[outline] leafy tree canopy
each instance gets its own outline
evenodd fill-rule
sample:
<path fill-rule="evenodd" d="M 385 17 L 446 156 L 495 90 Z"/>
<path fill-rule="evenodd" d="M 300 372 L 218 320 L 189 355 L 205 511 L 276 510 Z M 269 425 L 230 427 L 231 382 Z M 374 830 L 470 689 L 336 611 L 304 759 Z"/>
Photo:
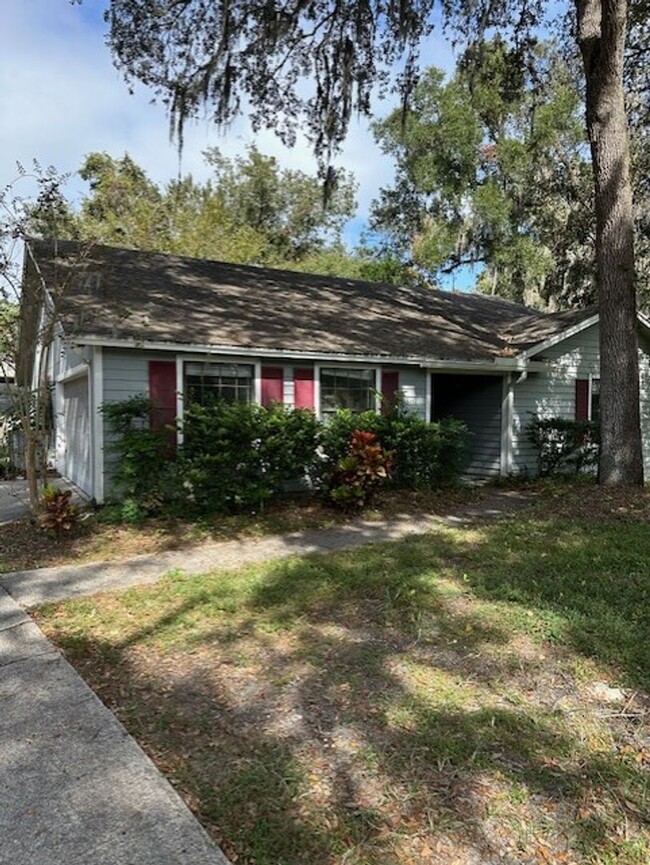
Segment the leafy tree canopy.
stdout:
<path fill-rule="evenodd" d="M 376 139 L 397 164 L 395 185 L 383 189 L 373 209 L 372 226 L 387 236 L 389 246 L 400 255 L 408 254 L 416 266 L 435 276 L 471 264 L 484 265 L 480 288 L 531 304 L 563 306 L 594 302 L 593 205 L 591 166 L 574 70 L 549 43 L 536 46 L 534 70 L 522 68 L 515 51 L 498 38 L 464 53 L 452 78 L 447 82 L 441 69 L 429 68 L 416 87 L 408 112 L 395 111 L 375 126 Z"/>
<path fill-rule="evenodd" d="M 342 174 L 336 190 L 327 207 L 323 207 L 321 186 L 317 178 L 297 170 L 281 168 L 275 158 L 263 155 L 252 145 L 244 155 L 228 160 L 215 147 L 204 153 L 207 163 L 213 170 L 213 176 L 203 184 L 188 176 L 174 180 L 162 187 L 154 183 L 129 155 L 117 159 L 105 153 L 89 153 L 80 170 L 80 175 L 89 185 L 89 191 L 66 232 L 86 239 L 143 249 L 270 266 L 293 266 L 328 253 L 342 261 L 345 255 L 341 240 L 342 229 L 355 210 L 355 185 L 351 174 Z"/>

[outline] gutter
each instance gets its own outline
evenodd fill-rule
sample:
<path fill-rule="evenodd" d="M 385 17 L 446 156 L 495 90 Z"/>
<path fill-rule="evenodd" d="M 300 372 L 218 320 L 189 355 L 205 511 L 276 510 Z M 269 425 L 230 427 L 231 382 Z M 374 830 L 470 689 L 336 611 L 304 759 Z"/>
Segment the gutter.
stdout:
<path fill-rule="evenodd" d="M 458 360 L 428 359 L 412 356 L 390 356 L 335 353 L 259 348 L 251 348 L 215 345 L 179 343 L 144 340 L 131 340 L 115 338 L 107 338 L 89 335 L 79 335 L 67 338 L 71 344 L 157 351 L 173 351 L 185 354 L 222 355 L 233 356 L 268 357 L 281 359 L 363 363 L 416 366 L 423 369 L 451 369 L 468 372 L 497 372 L 530 370 L 541 371 L 548 368 L 547 363 L 540 361 L 529 361 L 525 356 L 507 357 L 496 357 L 492 360 L 466 361 Z"/>

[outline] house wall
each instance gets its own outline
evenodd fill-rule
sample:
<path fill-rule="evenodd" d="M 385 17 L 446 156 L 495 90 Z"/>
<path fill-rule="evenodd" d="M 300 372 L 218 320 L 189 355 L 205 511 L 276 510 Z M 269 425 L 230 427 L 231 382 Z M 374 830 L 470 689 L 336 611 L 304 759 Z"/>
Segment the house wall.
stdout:
<path fill-rule="evenodd" d="M 123 350 L 104 348 L 102 361 L 103 375 L 103 403 L 121 402 L 135 396 L 149 395 L 149 360 L 175 360 L 175 353 L 137 350 Z M 116 456 L 112 453 L 111 445 L 115 438 L 111 433 L 106 421 L 104 419 L 104 496 L 110 498 L 111 492 L 111 470 Z"/>
<path fill-rule="evenodd" d="M 426 419 L 427 385 L 427 372 L 419 368 L 393 365 L 387 365 L 386 369 L 399 372 L 399 390 L 403 405 L 409 412 L 422 419 Z M 284 372 L 283 383 L 284 405 L 292 407 L 294 403 L 294 369 L 314 369 L 314 363 L 307 361 L 297 361 L 293 363 L 287 363 L 285 359 L 280 360 L 269 358 L 262 361 L 262 366 L 283 367 Z M 323 361 L 320 366 L 325 367 L 338 366 L 349 367 L 355 364 Z M 381 381 L 377 381 L 377 387 L 381 392 Z M 355 365 L 362 367 L 366 365 L 362 362 Z M 378 368 L 373 364 L 367 364 L 372 368 Z"/>
<path fill-rule="evenodd" d="M 69 444 L 66 426 L 66 411 L 76 413 L 76 408 L 68 401 L 73 389 L 66 387 L 62 380 L 71 375 L 82 373 L 86 382 L 92 360 L 92 349 L 88 346 L 74 346 L 57 335 L 53 340 L 49 354 L 49 376 L 55 383 L 52 396 L 53 426 L 52 436 L 48 446 L 48 459 L 63 476 L 69 477 L 71 460 L 76 458 L 78 462 L 91 459 L 88 453 L 76 455 L 68 452 L 74 449 L 74 444 Z M 91 486 L 83 489 L 86 494 L 93 495 Z M 90 467 L 88 467 L 88 478 L 90 475 Z"/>
<path fill-rule="evenodd" d="M 535 474 L 537 470 L 537 457 L 534 447 L 527 439 L 527 428 L 534 417 L 562 417 L 571 419 L 575 417 L 576 378 L 587 379 L 591 375 L 597 378 L 600 374 L 598 338 L 598 324 L 593 326 L 547 350 L 538 358 L 548 360 L 552 365 L 548 373 L 530 373 L 520 376 L 514 375 L 513 409 L 512 470 L 514 474 Z"/>
<path fill-rule="evenodd" d="M 103 392 L 102 399 L 104 403 L 119 402 L 134 396 L 149 393 L 149 360 L 176 360 L 176 352 L 167 352 L 104 348 L 102 364 Z M 416 368 L 390 366 L 391 370 L 399 371 L 399 390 L 405 407 L 421 419 L 426 419 L 427 389 L 427 372 Z M 288 362 L 284 359 L 270 357 L 262 360 L 262 366 L 282 367 L 284 371 L 283 382 L 283 401 L 286 406 L 294 406 L 294 369 L 316 368 L 312 362 L 306 361 Z M 110 496 L 111 463 L 115 460 L 111 453 L 111 434 L 104 421 L 104 472 L 105 494 Z M 79 362 L 80 358 L 70 359 L 66 360 L 69 366 L 74 366 L 74 362 Z M 215 356 L 214 361 L 222 359 Z"/>
<path fill-rule="evenodd" d="M 404 407 L 411 413 L 424 420 L 427 420 L 427 381 L 428 371 L 415 368 L 403 367 L 397 368 L 399 372 L 399 390 Z"/>
<path fill-rule="evenodd" d="M 575 418 L 576 379 L 600 378 L 599 341 L 599 325 L 595 325 L 549 349 L 535 359 L 547 359 L 553 364 L 548 373 L 529 373 L 525 376 L 514 376 L 513 407 L 512 471 L 516 474 L 535 474 L 537 470 L 537 457 L 533 446 L 527 440 L 526 428 L 534 416 Z M 650 340 L 642 334 L 640 341 L 641 422 L 646 476 L 650 476 Z"/>

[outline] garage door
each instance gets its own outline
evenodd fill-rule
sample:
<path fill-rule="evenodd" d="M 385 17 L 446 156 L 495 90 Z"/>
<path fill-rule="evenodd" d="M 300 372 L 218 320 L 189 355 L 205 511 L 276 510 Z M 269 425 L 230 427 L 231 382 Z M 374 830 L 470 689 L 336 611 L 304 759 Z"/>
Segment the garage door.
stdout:
<path fill-rule="evenodd" d="M 92 494 L 92 477 L 90 435 L 90 421 L 88 391 L 88 381 L 86 376 L 82 376 L 64 384 L 64 422 L 65 438 L 64 475 L 88 495 Z"/>

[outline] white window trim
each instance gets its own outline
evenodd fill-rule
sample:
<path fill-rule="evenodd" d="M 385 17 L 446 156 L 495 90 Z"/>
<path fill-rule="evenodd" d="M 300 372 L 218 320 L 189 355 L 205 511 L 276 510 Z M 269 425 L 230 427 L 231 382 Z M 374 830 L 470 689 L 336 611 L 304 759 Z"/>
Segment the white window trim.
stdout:
<path fill-rule="evenodd" d="M 354 364 L 343 362 L 327 362 L 314 364 L 313 370 L 314 382 L 314 403 L 315 413 L 318 420 L 322 420 L 321 399 L 321 371 L 323 368 L 328 369 L 368 369 L 373 371 L 375 379 L 374 385 L 371 385 L 371 389 L 375 391 L 375 406 L 374 410 L 379 413 L 381 409 L 381 385 L 382 381 L 381 376 L 383 368 L 370 363 L 365 365 L 360 363 Z"/>
<path fill-rule="evenodd" d="M 182 446 L 184 439 L 181 422 L 184 416 L 185 394 L 185 380 L 184 371 L 185 363 L 192 362 L 233 365 L 238 364 L 245 365 L 253 368 L 253 399 L 256 404 L 261 404 L 261 388 L 262 384 L 261 377 L 262 361 L 243 356 L 236 356 L 189 353 L 176 355 L 176 409 L 177 431 L 177 445 Z"/>
<path fill-rule="evenodd" d="M 321 371 L 321 364 L 315 363 L 313 366 L 313 389 L 314 411 L 315 415 L 318 420 L 322 420 L 321 403 L 321 383 L 320 379 Z"/>
<path fill-rule="evenodd" d="M 380 366 L 374 366 L 375 374 L 375 411 L 377 414 L 381 413 L 382 407 L 383 383 L 383 377 L 384 369 Z"/>

